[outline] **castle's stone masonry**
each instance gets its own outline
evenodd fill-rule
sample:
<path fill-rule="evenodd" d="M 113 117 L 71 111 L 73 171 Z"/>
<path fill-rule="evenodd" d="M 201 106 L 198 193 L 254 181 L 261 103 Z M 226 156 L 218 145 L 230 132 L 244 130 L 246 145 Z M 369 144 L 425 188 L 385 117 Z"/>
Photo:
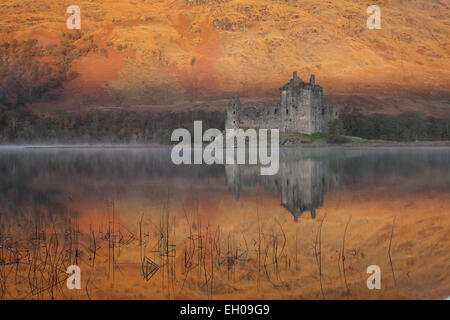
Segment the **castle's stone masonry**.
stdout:
<path fill-rule="evenodd" d="M 267 104 L 261 107 L 253 106 L 242 107 L 239 97 L 236 93 L 234 100 L 229 105 L 226 111 L 225 124 L 225 128 L 235 128 L 274 129 L 278 129 L 282 132 L 289 132 L 310 134 L 327 132 L 328 128 L 328 123 L 332 120 L 338 119 L 339 115 L 339 111 L 337 107 L 327 105 L 323 93 L 323 88 L 315 83 L 315 76 L 311 75 L 309 83 L 303 82 L 294 71 L 293 77 L 287 84 L 280 88 L 280 102 L 273 104 Z"/>

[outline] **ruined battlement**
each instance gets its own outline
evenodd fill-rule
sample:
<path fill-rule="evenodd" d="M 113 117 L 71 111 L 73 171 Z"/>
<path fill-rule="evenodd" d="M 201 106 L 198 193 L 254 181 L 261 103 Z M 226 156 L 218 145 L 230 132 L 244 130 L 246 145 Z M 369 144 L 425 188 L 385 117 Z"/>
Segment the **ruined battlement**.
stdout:
<path fill-rule="evenodd" d="M 304 82 L 294 71 L 292 79 L 280 88 L 280 100 L 278 103 L 266 104 L 262 107 L 258 106 L 248 106 L 243 108 L 238 94 L 235 95 L 234 100 L 230 102 L 226 111 L 225 124 L 225 128 L 244 128 L 267 129 L 278 129 L 282 132 L 290 132 L 310 134 L 320 132 L 327 132 L 329 121 L 339 118 L 339 111 L 337 107 L 327 105 L 323 93 L 323 88 L 319 85 L 315 83 L 315 76 L 311 74 L 309 82 Z"/>
<path fill-rule="evenodd" d="M 313 90 L 322 91 L 322 87 L 319 85 L 315 84 L 315 75 L 313 74 L 311 75 L 310 80 L 309 82 L 303 82 L 301 78 L 298 77 L 297 72 L 293 72 L 293 78 L 287 83 L 282 87 L 281 87 L 279 91 L 291 89 L 289 88 L 300 90 L 304 89 L 309 90 Z"/>

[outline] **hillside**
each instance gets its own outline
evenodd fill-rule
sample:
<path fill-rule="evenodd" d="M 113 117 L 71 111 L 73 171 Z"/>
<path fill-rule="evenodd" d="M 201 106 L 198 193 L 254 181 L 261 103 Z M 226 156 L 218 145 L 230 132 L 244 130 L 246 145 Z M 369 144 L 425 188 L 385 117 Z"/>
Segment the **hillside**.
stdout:
<path fill-rule="evenodd" d="M 269 0 L 144 0 L 128 1 L 86 0 L 68 1 L 34 0 L 22 1 L 4 0 L 0 5 L 0 38 L 7 42 L 36 39 L 41 47 L 58 47 L 63 39 L 71 36 L 74 54 L 67 65 L 71 74 L 59 89 L 52 90 L 51 99 L 46 96 L 33 103 L 33 108 L 38 111 L 103 107 L 174 109 L 208 108 L 219 110 L 225 106 L 220 99 L 227 99 L 236 91 L 249 101 L 265 98 L 277 99 L 277 89 L 287 81 L 295 69 L 304 80 L 314 73 L 319 84 L 323 86 L 329 102 L 340 105 L 361 108 L 368 112 L 396 113 L 408 110 L 416 110 L 435 115 L 449 113 L 450 85 L 449 33 L 450 17 L 449 2 L 437 0 L 375 1 L 381 8 L 381 30 L 369 30 L 366 26 L 366 9 L 371 3 L 365 1 Z M 66 7 L 75 3 L 81 7 L 81 32 L 66 29 Z"/>

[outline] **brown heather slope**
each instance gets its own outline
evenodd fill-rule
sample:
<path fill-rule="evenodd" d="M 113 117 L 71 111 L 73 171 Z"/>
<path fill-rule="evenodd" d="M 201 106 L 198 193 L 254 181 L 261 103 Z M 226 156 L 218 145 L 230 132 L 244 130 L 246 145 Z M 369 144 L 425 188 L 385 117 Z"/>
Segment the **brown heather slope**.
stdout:
<path fill-rule="evenodd" d="M 450 85 L 449 33 L 450 17 L 449 2 L 445 0 L 328 1 L 308 0 L 158 0 L 115 1 L 103 0 L 66 0 L 62 1 L 40 0 L 4 0 L 0 5 L 0 38 L 7 41 L 37 39 L 41 45 L 58 44 L 63 32 L 75 32 L 66 30 L 66 7 L 75 4 L 81 7 L 82 38 L 76 41 L 76 47 L 95 43 L 96 49 L 72 62 L 71 70 L 80 75 L 54 94 L 53 102 L 43 101 L 33 104 L 36 110 L 46 111 L 57 108 L 76 109 L 88 107 L 142 107 L 183 109 L 195 107 L 221 109 L 226 105 L 220 99 L 229 98 L 235 90 L 251 100 L 265 97 L 276 98 L 278 88 L 297 70 L 302 78 L 307 78 L 311 72 L 324 88 L 329 101 L 336 104 L 361 108 L 366 111 L 396 113 L 407 110 L 417 110 L 436 115 L 449 113 Z M 382 30 L 369 30 L 366 26 L 366 7 L 375 3 L 381 7 Z"/>

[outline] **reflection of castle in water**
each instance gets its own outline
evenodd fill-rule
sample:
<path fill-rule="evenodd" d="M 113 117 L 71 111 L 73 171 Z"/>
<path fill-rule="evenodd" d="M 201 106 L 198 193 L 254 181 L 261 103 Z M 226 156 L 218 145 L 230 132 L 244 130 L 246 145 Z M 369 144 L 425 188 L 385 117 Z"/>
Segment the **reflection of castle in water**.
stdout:
<path fill-rule="evenodd" d="M 267 190 L 273 191 L 281 193 L 281 205 L 293 214 L 295 223 L 299 219 L 306 210 L 310 212 L 312 218 L 315 218 L 316 213 L 316 209 L 321 207 L 325 196 L 328 190 L 332 187 L 337 186 L 339 180 L 338 175 L 329 170 L 329 160 L 308 158 L 298 159 L 284 159 L 280 158 L 280 165 L 278 173 L 272 176 L 264 176 L 260 175 L 260 166 L 236 165 L 226 165 L 226 182 L 229 189 L 236 194 L 236 198 L 238 201 L 243 187 L 258 186 L 262 186 Z"/>

